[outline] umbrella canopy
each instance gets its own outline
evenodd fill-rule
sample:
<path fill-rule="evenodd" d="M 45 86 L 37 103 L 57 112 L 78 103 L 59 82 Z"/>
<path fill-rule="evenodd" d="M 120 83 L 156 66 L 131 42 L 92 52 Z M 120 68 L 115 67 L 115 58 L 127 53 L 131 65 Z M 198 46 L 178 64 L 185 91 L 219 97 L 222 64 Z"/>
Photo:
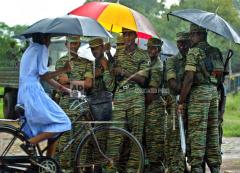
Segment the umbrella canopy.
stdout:
<path fill-rule="evenodd" d="M 32 36 L 32 34 L 37 33 L 50 34 L 53 36 L 77 35 L 83 36 L 100 37 L 112 37 L 110 33 L 103 28 L 97 21 L 93 19 L 88 17 L 78 16 L 62 16 L 64 17 L 50 18 L 43 19 L 31 25 L 25 32 L 20 35 L 26 38 L 28 38 Z"/>
<path fill-rule="evenodd" d="M 161 38 L 161 39 L 163 42 L 161 53 L 161 55 L 168 56 L 172 56 L 177 54 L 178 53 L 178 49 L 175 43 L 165 38 Z M 138 44 L 141 49 L 146 50 L 147 48 L 147 46 L 146 45 L 148 40 L 144 39 L 139 39 L 139 44 Z"/>
<path fill-rule="evenodd" d="M 158 35 L 151 23 L 150 23 L 146 17 L 136 11 L 125 6 L 117 3 L 97 2 L 91 2 L 83 5 L 77 8 L 70 12 L 68 13 L 71 14 L 90 17 L 97 20 L 97 21 L 109 31 L 118 33 L 122 32 L 122 27 L 127 28 L 135 31 L 138 33 L 138 37 L 143 38 L 158 37 Z"/>
<path fill-rule="evenodd" d="M 177 17 L 190 22 L 198 25 L 226 38 L 229 39 L 234 42 L 240 44 L 240 37 L 238 33 L 232 28 L 230 24 L 217 14 L 201 10 L 197 9 L 186 9 L 184 10 L 179 10 L 168 13 L 168 15 L 176 16 Z"/>

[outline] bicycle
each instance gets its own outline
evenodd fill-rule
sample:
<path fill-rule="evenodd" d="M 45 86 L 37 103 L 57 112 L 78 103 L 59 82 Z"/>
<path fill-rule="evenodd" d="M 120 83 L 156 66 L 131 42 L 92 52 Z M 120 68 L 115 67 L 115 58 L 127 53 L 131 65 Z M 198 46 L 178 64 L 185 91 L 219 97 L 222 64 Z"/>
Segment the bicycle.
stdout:
<path fill-rule="evenodd" d="M 128 173 L 129 171 L 127 162 L 129 158 L 129 153 L 124 148 L 127 140 L 128 147 L 134 147 L 138 154 L 138 155 L 134 163 L 136 169 L 133 173 L 143 173 L 144 165 L 144 154 L 141 145 L 134 136 L 125 130 L 117 127 L 110 126 L 110 124 L 119 123 L 125 123 L 123 122 L 99 121 L 94 121 L 93 117 L 89 108 L 90 105 L 86 96 L 82 95 L 76 99 L 71 106 L 71 110 L 81 110 L 79 115 L 75 122 L 71 123 L 81 123 L 80 129 L 75 132 L 60 152 L 56 153 L 55 158 L 50 158 L 43 155 L 47 148 L 46 146 L 43 151 L 38 143 L 35 148 L 37 155 L 35 156 L 30 156 L 27 154 L 16 154 L 19 153 L 19 144 L 23 143 L 27 141 L 27 137 L 22 130 L 24 123 L 21 124 L 19 128 L 5 124 L 0 125 L 0 139 L 2 140 L 2 144 L 0 147 L 0 172 L 17 172 L 56 173 L 60 172 L 61 170 L 56 158 L 72 146 L 78 144 L 78 146 L 75 155 L 74 168 L 74 172 L 83 173 L 94 173 L 98 172 L 111 173 Z M 112 148 L 112 143 L 116 138 L 121 141 L 126 141 L 121 143 L 121 146 L 114 146 L 118 148 Z M 16 111 L 23 115 L 23 109 L 18 106 Z M 103 136 L 105 136 L 106 141 L 102 143 L 101 141 Z M 86 111 L 82 111 L 84 107 L 87 107 Z M 101 124 L 95 128 L 94 124 Z M 83 117 L 83 122 L 78 120 Z M 62 134 L 60 134 L 56 139 L 60 138 Z M 18 147 L 18 150 L 15 148 Z"/>

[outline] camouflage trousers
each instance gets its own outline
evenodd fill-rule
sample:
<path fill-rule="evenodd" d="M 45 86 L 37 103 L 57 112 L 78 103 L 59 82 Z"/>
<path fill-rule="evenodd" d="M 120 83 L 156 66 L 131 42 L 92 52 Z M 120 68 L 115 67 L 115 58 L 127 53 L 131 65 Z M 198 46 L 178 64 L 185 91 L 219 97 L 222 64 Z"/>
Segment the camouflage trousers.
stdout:
<path fill-rule="evenodd" d="M 197 173 L 202 173 L 203 171 L 201 165 L 204 159 L 205 158 L 208 165 L 212 173 L 218 173 L 220 168 L 221 162 L 221 157 L 219 141 L 218 110 L 218 96 L 216 87 L 213 85 L 207 84 L 209 85 L 192 86 L 190 94 L 190 98 L 188 106 L 188 132 L 190 155 L 189 159 L 191 166 L 192 171 L 190 172 Z"/>
<path fill-rule="evenodd" d="M 154 172 L 159 173 L 164 172 L 164 163 L 165 159 L 164 152 L 164 148 L 165 128 L 165 117 L 166 119 L 165 112 L 165 108 L 163 100 L 159 99 L 155 100 L 149 105 L 148 106 L 146 110 L 145 125 L 145 142 L 146 144 L 145 149 L 147 158 L 149 162 L 149 163 L 146 169 L 150 172 Z"/>
<path fill-rule="evenodd" d="M 60 164 L 61 168 L 66 170 L 69 172 L 73 172 L 74 166 L 74 160 L 78 142 L 74 145 L 70 146 L 70 148 L 69 148 L 57 158 Z M 80 128 L 80 124 L 76 124 L 76 123 L 72 125 L 72 127 L 71 131 L 66 132 L 59 138 L 58 142 L 57 151 L 61 151 L 63 148 L 69 141 L 75 132 Z M 70 105 L 69 96 L 64 96 L 60 98 L 60 102 L 59 103 L 60 107 L 64 110 L 69 117 L 72 123 L 76 119 L 78 115 L 76 111 L 69 110 Z"/>
<path fill-rule="evenodd" d="M 114 125 L 119 127 L 125 129 L 134 135 L 141 144 L 142 140 L 144 121 L 145 116 L 144 114 L 145 110 L 144 103 L 144 94 L 142 93 L 140 88 L 133 87 L 135 88 L 131 88 L 124 90 L 117 90 L 115 94 L 114 101 L 114 106 L 112 120 L 115 121 L 124 121 L 127 123 L 123 124 Z M 137 153 L 134 147 L 130 146 L 126 145 L 128 146 L 122 147 L 123 150 L 128 150 L 129 155 L 127 160 L 128 160 L 126 164 L 132 169 L 126 171 L 135 173 L 137 168 L 136 167 L 136 159 L 138 158 L 136 155 Z M 119 139 L 113 142 L 109 147 L 114 148 L 109 150 L 119 150 L 119 145 L 120 147 L 122 143 L 126 143 L 123 141 L 119 141 Z M 117 148 L 115 147 L 118 146 Z"/>
<path fill-rule="evenodd" d="M 182 152 L 181 145 L 180 133 L 179 122 L 179 118 L 176 114 L 176 100 L 174 96 L 170 95 L 166 97 L 165 98 L 165 99 L 167 103 L 166 110 L 167 108 L 167 118 L 166 125 L 167 123 L 166 134 L 165 147 L 166 163 L 168 170 L 169 173 L 183 173 L 185 168 L 185 157 Z"/>

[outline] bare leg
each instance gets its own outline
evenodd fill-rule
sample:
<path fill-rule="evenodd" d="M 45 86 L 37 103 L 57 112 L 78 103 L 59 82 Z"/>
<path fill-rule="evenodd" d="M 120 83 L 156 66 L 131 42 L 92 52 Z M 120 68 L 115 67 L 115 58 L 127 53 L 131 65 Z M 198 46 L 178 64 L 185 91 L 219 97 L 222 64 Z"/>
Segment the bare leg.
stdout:
<path fill-rule="evenodd" d="M 37 144 L 42 141 L 48 139 L 52 138 L 55 134 L 56 136 L 56 133 L 50 132 L 44 132 L 34 137 L 29 139 L 28 141 L 32 144 Z"/>
<path fill-rule="evenodd" d="M 57 140 L 48 140 L 48 145 L 47 154 L 46 155 L 50 157 L 53 157 L 55 154 L 57 144 Z"/>

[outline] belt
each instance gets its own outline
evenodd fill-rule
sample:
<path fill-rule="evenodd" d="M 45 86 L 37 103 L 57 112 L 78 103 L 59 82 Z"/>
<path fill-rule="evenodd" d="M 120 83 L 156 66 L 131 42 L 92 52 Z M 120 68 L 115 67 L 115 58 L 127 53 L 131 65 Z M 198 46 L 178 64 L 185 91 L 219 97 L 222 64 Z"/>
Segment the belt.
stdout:
<path fill-rule="evenodd" d="M 135 88 L 137 84 L 133 83 L 129 83 L 129 84 L 122 85 L 121 88 L 120 86 L 118 90 L 126 90 L 131 88 Z"/>

